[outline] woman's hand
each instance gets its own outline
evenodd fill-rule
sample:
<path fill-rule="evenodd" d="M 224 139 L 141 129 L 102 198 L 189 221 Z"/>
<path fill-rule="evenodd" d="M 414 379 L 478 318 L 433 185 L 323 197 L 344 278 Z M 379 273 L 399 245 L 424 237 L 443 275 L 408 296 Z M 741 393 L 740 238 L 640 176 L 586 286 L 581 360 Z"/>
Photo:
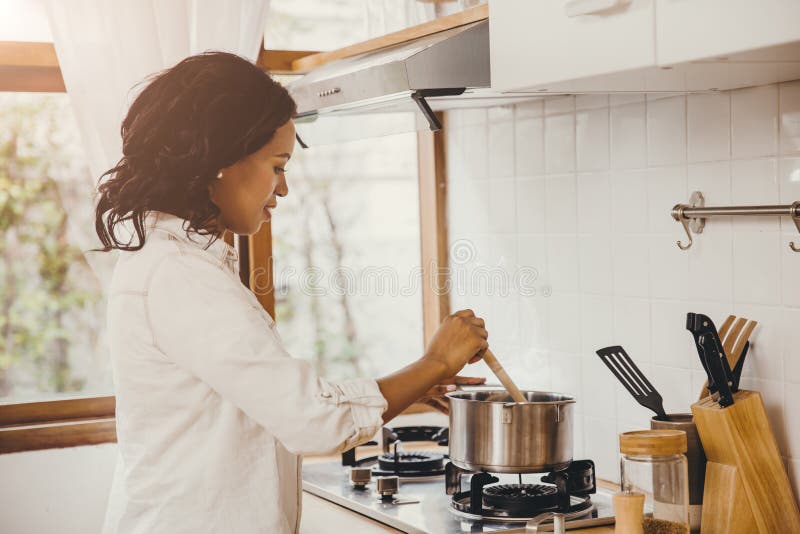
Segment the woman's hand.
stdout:
<path fill-rule="evenodd" d="M 377 379 L 378 386 L 387 403 L 387 408 L 383 414 L 383 422 L 388 422 L 410 405 L 425 397 L 431 388 L 455 377 L 466 364 L 479 360 L 488 346 L 487 340 L 488 336 L 483 319 L 477 318 L 471 310 L 462 310 L 446 317 L 434 335 L 422 357 L 403 368 L 387 376 Z"/>
<path fill-rule="evenodd" d="M 431 388 L 427 391 L 423 397 L 419 399 L 418 403 L 430 406 L 442 413 L 449 415 L 449 400 L 445 394 L 456 390 L 458 385 L 477 385 L 485 383 L 486 378 L 480 377 L 454 376 Z"/>
<path fill-rule="evenodd" d="M 458 311 L 446 317 L 442 322 L 432 338 L 422 359 L 442 366 L 442 379 L 447 379 L 453 377 L 468 363 L 473 363 L 479 360 L 484 352 L 488 347 L 488 333 L 483 319 L 475 316 L 471 309 Z"/>

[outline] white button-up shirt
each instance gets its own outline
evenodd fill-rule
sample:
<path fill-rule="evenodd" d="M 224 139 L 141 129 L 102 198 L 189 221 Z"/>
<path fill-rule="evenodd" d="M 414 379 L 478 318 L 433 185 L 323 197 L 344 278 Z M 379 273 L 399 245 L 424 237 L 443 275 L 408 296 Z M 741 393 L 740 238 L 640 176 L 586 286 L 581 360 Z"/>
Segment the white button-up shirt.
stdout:
<path fill-rule="evenodd" d="M 308 362 L 290 357 L 284 348 L 270 316 L 239 279 L 236 251 L 220 239 L 204 250 L 209 238 L 192 232 L 190 239 L 182 228 L 183 219 L 161 212 L 151 212 L 146 219 L 146 245 L 137 252 L 121 252 L 113 274 L 108 307 L 108 322 L 111 357 L 116 393 L 116 419 L 119 456 L 104 526 L 106 534 L 290 533 L 299 531 L 301 454 L 337 452 L 369 440 L 380 428 L 387 403 L 373 379 L 356 379 L 334 384 L 319 376 Z"/>

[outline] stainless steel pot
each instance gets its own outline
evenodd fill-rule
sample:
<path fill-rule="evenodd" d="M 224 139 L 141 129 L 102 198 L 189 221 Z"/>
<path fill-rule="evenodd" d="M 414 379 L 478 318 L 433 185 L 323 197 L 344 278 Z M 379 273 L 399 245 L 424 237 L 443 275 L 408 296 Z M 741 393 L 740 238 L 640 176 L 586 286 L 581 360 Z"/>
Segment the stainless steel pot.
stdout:
<path fill-rule="evenodd" d="M 529 400 L 525 403 L 515 403 L 505 390 L 473 390 L 447 393 L 450 403 L 449 455 L 452 462 L 460 468 L 500 473 L 523 473 L 544 472 L 563 469 L 572 461 L 573 445 L 573 415 L 575 399 L 569 396 L 553 393 L 529 391 L 523 391 L 523 395 Z"/>

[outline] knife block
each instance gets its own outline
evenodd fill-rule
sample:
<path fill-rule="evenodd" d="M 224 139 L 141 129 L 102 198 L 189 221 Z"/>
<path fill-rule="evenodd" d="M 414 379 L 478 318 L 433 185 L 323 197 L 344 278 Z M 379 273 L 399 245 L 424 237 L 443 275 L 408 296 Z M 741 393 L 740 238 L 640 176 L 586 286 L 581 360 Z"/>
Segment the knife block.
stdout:
<path fill-rule="evenodd" d="M 707 459 L 703 505 L 701 534 L 764 534 L 800 532 L 800 515 L 760 393 L 755 391 L 740 390 L 734 394 L 734 405 L 722 408 L 710 397 L 705 397 L 691 406 L 694 419 Z"/>

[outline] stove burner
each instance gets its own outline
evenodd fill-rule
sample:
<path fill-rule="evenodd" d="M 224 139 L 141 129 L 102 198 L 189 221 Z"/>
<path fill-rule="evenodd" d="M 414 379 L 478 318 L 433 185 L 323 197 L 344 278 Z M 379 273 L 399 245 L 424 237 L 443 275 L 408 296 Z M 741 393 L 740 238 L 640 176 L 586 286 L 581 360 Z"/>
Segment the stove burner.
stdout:
<path fill-rule="evenodd" d="M 591 460 L 572 461 L 566 469 L 551 472 L 541 477 L 542 484 L 522 484 L 520 479 L 520 484 L 495 484 L 499 479 L 487 472 L 472 472 L 461 468 L 450 462 L 446 466 L 445 486 L 447 494 L 452 495 L 451 508 L 461 516 L 491 520 L 526 521 L 543 512 L 558 511 L 576 517 L 590 513 L 595 509 L 589 495 L 596 492 L 594 464 Z M 471 473 L 469 489 L 465 492 L 461 486 L 462 475 Z"/>
<path fill-rule="evenodd" d="M 511 515 L 518 516 L 534 511 L 551 509 L 557 506 L 557 486 L 538 484 L 502 484 L 483 487 L 483 500 L 484 506 L 494 509 L 504 509 Z"/>
<path fill-rule="evenodd" d="M 560 510 L 555 506 L 545 509 L 531 509 L 518 511 L 502 508 L 493 508 L 484 504 L 478 512 L 473 509 L 469 490 L 454 495 L 450 505 L 452 511 L 458 516 L 474 520 L 505 522 L 525 522 L 529 521 L 541 513 L 559 511 L 565 514 L 567 520 L 580 518 L 597 517 L 597 511 L 594 504 L 588 496 L 576 497 L 570 497 L 570 504 L 567 510 Z"/>
<path fill-rule="evenodd" d="M 448 443 L 449 431 L 447 427 L 422 426 L 411 426 L 405 427 L 389 428 L 385 426 L 382 430 L 382 440 L 383 455 L 356 459 L 355 448 L 345 451 L 342 455 L 342 465 L 353 467 L 371 467 L 373 476 L 388 476 L 395 475 L 407 480 L 422 480 L 428 477 L 439 477 L 445 474 L 444 461 L 447 455 L 430 452 L 416 452 L 412 453 L 402 452 L 398 446 L 402 443 L 431 441 L 441 446 Z M 373 440 L 364 445 L 378 445 Z"/>
<path fill-rule="evenodd" d="M 421 452 L 398 452 L 394 454 L 383 454 L 378 457 L 378 466 L 381 471 L 391 472 L 406 473 L 411 472 L 420 473 L 441 472 L 444 468 L 444 454 Z"/>

